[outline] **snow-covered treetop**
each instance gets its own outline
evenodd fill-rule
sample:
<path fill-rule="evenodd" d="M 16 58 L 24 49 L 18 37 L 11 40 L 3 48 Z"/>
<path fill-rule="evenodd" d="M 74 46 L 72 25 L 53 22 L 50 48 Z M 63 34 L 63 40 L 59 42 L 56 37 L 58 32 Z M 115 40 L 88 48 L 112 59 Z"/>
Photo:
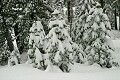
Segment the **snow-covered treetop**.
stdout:
<path fill-rule="evenodd" d="M 42 27 L 41 21 L 35 21 L 30 29 L 30 32 L 34 32 L 36 31 L 34 30 L 39 31 L 43 30 L 43 25 Z"/>
<path fill-rule="evenodd" d="M 76 16 L 81 17 L 81 15 L 87 15 L 90 9 L 94 6 L 95 6 L 96 2 L 93 0 L 81 0 L 79 3 L 79 4 L 76 9 L 77 12 L 75 12 Z"/>
<path fill-rule="evenodd" d="M 86 24 L 85 27 L 85 28 L 91 26 L 93 29 L 94 27 L 94 31 L 95 30 L 99 28 L 102 28 L 102 30 L 106 30 L 106 28 L 109 29 L 111 29 L 111 27 L 108 16 L 107 15 L 103 13 L 103 9 L 101 8 L 99 3 L 98 3 L 95 8 L 92 8 L 89 13 L 89 17 L 88 15 L 86 22 L 90 24 Z"/>
<path fill-rule="evenodd" d="M 29 45 L 36 46 L 35 45 L 39 47 L 39 48 L 43 46 L 43 42 L 45 37 L 45 33 L 43 29 L 43 27 L 41 23 L 41 21 L 35 21 L 30 29 L 30 32 Z M 34 42 L 34 45 L 33 44 Z"/>
<path fill-rule="evenodd" d="M 65 23 L 65 21 L 62 16 L 59 10 L 55 9 L 53 13 L 52 14 L 53 17 L 50 22 L 48 27 L 51 29 L 52 28 L 56 26 L 62 27 L 62 28 L 68 25 Z"/>
<path fill-rule="evenodd" d="M 63 27 L 67 25 L 65 22 L 65 20 L 59 20 L 57 19 L 53 21 L 50 21 L 49 26 L 50 29 L 54 27 L 54 26 L 58 26 L 63 28 Z"/>

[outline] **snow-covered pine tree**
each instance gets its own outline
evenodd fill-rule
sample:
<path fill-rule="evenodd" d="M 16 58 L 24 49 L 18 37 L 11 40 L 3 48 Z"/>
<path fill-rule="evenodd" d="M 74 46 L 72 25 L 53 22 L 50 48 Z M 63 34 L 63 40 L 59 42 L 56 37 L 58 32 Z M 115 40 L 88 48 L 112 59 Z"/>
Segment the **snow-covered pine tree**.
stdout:
<path fill-rule="evenodd" d="M 95 1 L 93 0 L 80 0 L 79 4 L 78 5 L 75 10 L 75 22 L 74 20 L 72 27 L 73 25 L 72 30 L 72 37 L 73 41 L 75 41 L 79 46 L 83 47 L 83 51 L 86 46 L 86 44 L 83 39 L 84 28 L 86 21 L 86 20 L 88 16 L 88 14 L 91 8 L 93 8 L 95 4 Z"/>
<path fill-rule="evenodd" d="M 56 10 L 54 10 L 54 13 L 53 11 L 52 15 L 54 18 L 50 21 L 49 26 L 50 29 L 49 34 L 48 34 L 46 39 L 48 40 L 48 46 L 46 47 L 46 51 L 49 55 L 49 62 L 50 60 L 48 67 L 46 68 L 49 69 L 47 68 L 51 69 L 50 68 L 49 66 L 54 65 L 58 66 L 63 72 L 69 72 L 70 68 L 69 70 L 69 64 L 72 64 L 74 60 L 75 61 L 77 62 L 78 61 L 82 63 L 83 62 L 82 58 L 83 60 L 83 55 L 80 55 L 83 53 L 81 49 L 78 46 L 78 45 L 73 42 L 72 42 L 71 38 L 68 33 L 68 29 L 67 24 L 66 24 L 64 19 L 58 16 L 62 16 L 61 15 L 60 11 Z M 48 70 L 46 70 L 48 71 L 50 70 Z"/>
<path fill-rule="evenodd" d="M 45 33 L 43 29 L 43 27 L 41 23 L 41 21 L 35 21 L 30 29 L 30 33 L 29 44 L 28 56 L 28 60 L 27 63 L 33 63 L 33 66 L 38 68 L 43 67 L 43 58 L 42 54 L 44 54 L 43 46 L 44 44 Z"/>
<path fill-rule="evenodd" d="M 103 13 L 103 9 L 102 9 L 100 4 L 96 2 L 96 6 L 95 9 L 91 9 L 89 13 L 89 17 L 88 15 L 86 22 L 88 23 L 86 23 L 84 28 L 85 30 L 83 39 L 84 39 L 87 44 L 87 46 L 85 50 L 85 52 L 87 55 L 87 60 L 90 65 L 94 64 L 95 63 L 99 64 L 102 67 L 110 68 L 114 65 L 112 64 L 115 63 L 113 60 L 112 54 L 114 50 L 113 47 L 112 42 L 109 37 L 108 39 L 106 36 L 109 36 L 109 33 L 108 33 L 111 28 L 111 26 L 108 18 L 106 14 Z"/>

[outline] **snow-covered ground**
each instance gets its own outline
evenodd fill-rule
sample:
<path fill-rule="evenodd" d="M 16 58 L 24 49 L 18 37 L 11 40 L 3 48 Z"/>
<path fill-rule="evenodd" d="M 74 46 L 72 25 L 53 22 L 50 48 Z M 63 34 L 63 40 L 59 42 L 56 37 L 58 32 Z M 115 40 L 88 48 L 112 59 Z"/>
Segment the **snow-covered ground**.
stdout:
<path fill-rule="evenodd" d="M 96 71 L 94 69 L 96 69 L 95 65 L 94 68 L 92 67 L 94 66 L 90 67 L 81 67 L 81 71 L 82 70 L 87 72 L 74 73 L 52 73 L 44 72 L 34 68 L 29 67 L 29 65 L 16 65 L 18 66 L 9 67 L 1 68 L 0 71 L 0 80 L 120 80 L 120 69 L 113 69 L 107 70 L 109 69 L 105 70 L 107 69 L 100 71 L 102 70 Z M 92 71 L 88 71 L 92 68 L 93 68 L 93 70 Z M 87 71 L 86 70 L 87 68 Z"/>
<path fill-rule="evenodd" d="M 14 66 L 10 67 L 6 66 L 0 68 L 0 80 L 120 80 L 120 68 L 116 68 L 114 67 L 110 69 L 103 69 L 97 65 L 94 65 L 90 66 L 83 64 L 85 65 L 76 64 L 73 66 L 70 67 L 74 67 L 72 71 L 71 69 L 71 73 L 64 73 L 52 72 L 52 73 L 39 70 L 35 68 L 32 68 L 30 65 L 26 64 L 21 64 L 19 65 Z M 113 43 L 115 47 L 115 55 L 116 59 L 120 64 L 120 39 L 116 40 L 113 40 Z M 55 70 L 58 70 L 56 69 L 58 68 L 54 67 Z"/>
<path fill-rule="evenodd" d="M 110 33 L 111 38 L 114 39 L 120 39 L 120 31 L 118 30 L 111 30 Z"/>
<path fill-rule="evenodd" d="M 120 65 L 120 39 L 116 39 L 118 40 L 112 40 L 115 48 L 115 53 L 114 56 L 115 54 L 116 59 Z"/>

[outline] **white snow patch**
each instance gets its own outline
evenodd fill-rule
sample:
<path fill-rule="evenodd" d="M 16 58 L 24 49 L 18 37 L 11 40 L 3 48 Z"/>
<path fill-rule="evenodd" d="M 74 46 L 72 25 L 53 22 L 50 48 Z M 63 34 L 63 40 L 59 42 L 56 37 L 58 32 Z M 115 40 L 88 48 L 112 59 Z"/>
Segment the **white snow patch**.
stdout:
<path fill-rule="evenodd" d="M 115 61 L 117 61 L 120 65 L 120 39 L 116 39 L 118 40 L 112 40 L 113 44 L 115 47 L 115 52 L 114 57 L 115 55 Z"/>
<path fill-rule="evenodd" d="M 117 17 L 117 27 L 119 31 L 119 24 L 120 26 L 119 20 L 120 20 L 118 16 Z"/>

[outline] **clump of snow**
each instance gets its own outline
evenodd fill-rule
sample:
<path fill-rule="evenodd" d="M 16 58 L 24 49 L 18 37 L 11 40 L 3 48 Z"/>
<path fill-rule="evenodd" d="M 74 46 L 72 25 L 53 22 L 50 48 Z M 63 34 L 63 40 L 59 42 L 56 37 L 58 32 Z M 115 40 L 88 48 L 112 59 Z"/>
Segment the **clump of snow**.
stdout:
<path fill-rule="evenodd" d="M 120 32 L 117 30 L 112 30 L 109 32 L 109 36 L 110 35 L 112 39 L 116 40 L 120 39 Z"/>
<path fill-rule="evenodd" d="M 35 67 L 40 68 L 41 66 L 40 62 L 44 59 L 43 58 L 42 53 L 41 53 L 37 47 L 36 47 L 34 55 L 35 55 L 35 65 L 37 62 L 37 66 Z"/>
<path fill-rule="evenodd" d="M 16 64 L 18 64 L 18 60 L 15 54 L 13 53 L 11 53 L 10 58 L 8 60 L 8 66 L 18 65 Z"/>
<path fill-rule="evenodd" d="M 117 17 L 117 27 L 119 31 L 120 22 L 119 24 L 120 21 L 118 20 L 120 20 L 118 16 Z"/>

